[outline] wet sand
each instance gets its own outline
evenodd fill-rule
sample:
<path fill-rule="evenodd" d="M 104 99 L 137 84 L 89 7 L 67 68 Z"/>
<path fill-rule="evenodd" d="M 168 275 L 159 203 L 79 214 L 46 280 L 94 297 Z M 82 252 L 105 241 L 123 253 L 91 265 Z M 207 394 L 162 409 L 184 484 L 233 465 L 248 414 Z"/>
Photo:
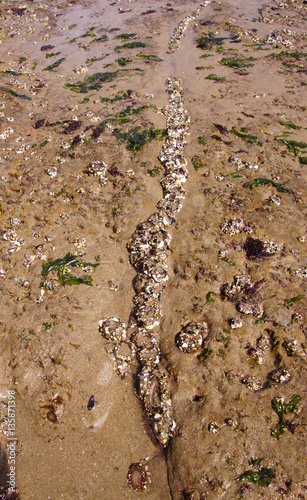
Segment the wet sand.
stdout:
<path fill-rule="evenodd" d="M 0 280 L 2 304 L 1 335 L 1 486 L 6 487 L 8 448 L 7 390 L 16 390 L 17 435 L 16 482 L 20 499 L 133 499 L 141 495 L 128 484 L 127 475 L 131 463 L 146 463 L 152 482 L 142 496 L 149 499 L 301 499 L 307 496 L 306 457 L 306 328 L 305 324 L 306 238 L 306 5 L 301 1 L 286 2 L 202 3 L 190 1 L 123 1 L 50 2 L 0 2 L 0 125 L 1 219 Z M 157 332 L 161 354 L 160 366 L 168 375 L 176 431 L 165 447 L 159 446 L 136 392 L 137 358 L 129 364 L 125 377 L 121 377 L 107 341 L 99 334 L 99 320 L 114 317 L 127 324 L 133 306 L 135 270 L 130 263 L 127 245 L 138 224 L 147 220 L 163 195 L 160 180 L 164 174 L 158 156 L 166 138 L 162 134 L 152 141 L 143 131 L 166 129 L 166 119 L 159 109 L 168 105 L 166 78 L 175 76 L 181 79 L 184 106 L 191 121 L 183 156 L 188 160 L 189 177 L 185 184 L 186 193 L 175 224 L 166 229 L 172 238 L 167 251 L 168 279 L 159 302 L 162 317 Z M 200 348 L 190 353 L 179 350 L 175 338 L 189 322 L 206 322 L 209 331 Z M 65 269 L 64 278 L 56 269 L 44 274 L 46 264 L 71 253 L 80 262 L 100 265 Z M 169 42 L 180 21 L 194 14 L 175 52 L 169 51 Z M 60 285 L 69 273 L 91 283 Z M 93 394 L 95 403 L 90 411 L 87 403 Z M 118 48 L 137 41 L 139 46 Z"/>

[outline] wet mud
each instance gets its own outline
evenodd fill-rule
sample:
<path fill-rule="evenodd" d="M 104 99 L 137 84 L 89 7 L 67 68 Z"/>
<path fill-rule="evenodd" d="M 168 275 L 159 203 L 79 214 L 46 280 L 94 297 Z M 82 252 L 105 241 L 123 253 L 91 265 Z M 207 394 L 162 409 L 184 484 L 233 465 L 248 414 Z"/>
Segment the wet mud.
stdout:
<path fill-rule="evenodd" d="M 0 278 L 2 315 L 0 321 L 0 425 L 2 498 L 39 499 L 180 499 L 302 499 L 307 497 L 306 456 L 306 172 L 306 58 L 307 18 L 305 2 L 248 1 L 244 2 L 145 1 L 47 1 L 0 1 L 0 61 Z M 16 492 L 8 494 L 9 444 L 8 390 L 16 393 Z M 180 136 L 178 123 L 172 128 L 167 118 L 170 108 L 168 78 L 176 78 L 182 111 L 190 118 L 189 135 Z M 161 153 L 171 147 L 187 160 L 184 187 L 179 164 L 165 166 Z M 157 210 L 161 214 L 154 238 L 136 232 Z M 144 392 L 139 387 L 145 375 Z"/>

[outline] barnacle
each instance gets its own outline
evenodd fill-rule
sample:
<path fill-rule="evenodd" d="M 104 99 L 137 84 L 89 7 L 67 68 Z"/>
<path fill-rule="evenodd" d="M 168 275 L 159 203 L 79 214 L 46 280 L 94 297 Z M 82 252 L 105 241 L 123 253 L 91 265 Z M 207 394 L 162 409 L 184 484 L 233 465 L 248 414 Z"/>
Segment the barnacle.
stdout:
<path fill-rule="evenodd" d="M 179 349 L 184 352 L 190 353 L 199 349 L 202 345 L 204 339 L 208 333 L 208 328 L 205 322 L 202 323 L 192 322 L 186 325 L 176 336 L 176 344 Z"/>

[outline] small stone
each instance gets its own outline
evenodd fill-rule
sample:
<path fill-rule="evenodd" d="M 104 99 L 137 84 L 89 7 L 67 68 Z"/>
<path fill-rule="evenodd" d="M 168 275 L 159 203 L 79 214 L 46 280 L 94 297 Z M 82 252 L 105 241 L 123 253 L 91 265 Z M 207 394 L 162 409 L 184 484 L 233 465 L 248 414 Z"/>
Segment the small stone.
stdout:
<path fill-rule="evenodd" d="M 241 320 L 242 319 L 236 318 L 232 318 L 230 319 L 229 320 L 229 324 L 232 330 L 233 329 L 239 329 L 241 328 L 243 324 Z"/>
<path fill-rule="evenodd" d="M 269 378 L 272 381 L 277 383 L 281 383 L 289 381 L 291 378 L 291 377 L 290 373 L 286 370 L 280 369 L 278 369 L 270 373 Z"/>
<path fill-rule="evenodd" d="M 208 427 L 208 431 L 213 434 L 217 434 L 219 432 L 220 428 L 220 427 L 216 422 L 213 422 L 209 423 Z"/>

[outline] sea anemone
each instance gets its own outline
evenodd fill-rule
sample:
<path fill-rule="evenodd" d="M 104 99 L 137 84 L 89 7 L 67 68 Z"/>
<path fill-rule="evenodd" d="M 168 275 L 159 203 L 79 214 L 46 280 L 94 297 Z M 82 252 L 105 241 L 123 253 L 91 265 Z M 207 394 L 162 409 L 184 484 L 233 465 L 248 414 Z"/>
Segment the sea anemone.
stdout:
<path fill-rule="evenodd" d="M 140 462 L 138 463 L 132 463 L 128 470 L 127 479 L 128 483 L 134 491 L 138 491 L 141 492 L 146 491 L 149 487 L 151 483 L 151 476 L 148 470 L 148 467 Z"/>

